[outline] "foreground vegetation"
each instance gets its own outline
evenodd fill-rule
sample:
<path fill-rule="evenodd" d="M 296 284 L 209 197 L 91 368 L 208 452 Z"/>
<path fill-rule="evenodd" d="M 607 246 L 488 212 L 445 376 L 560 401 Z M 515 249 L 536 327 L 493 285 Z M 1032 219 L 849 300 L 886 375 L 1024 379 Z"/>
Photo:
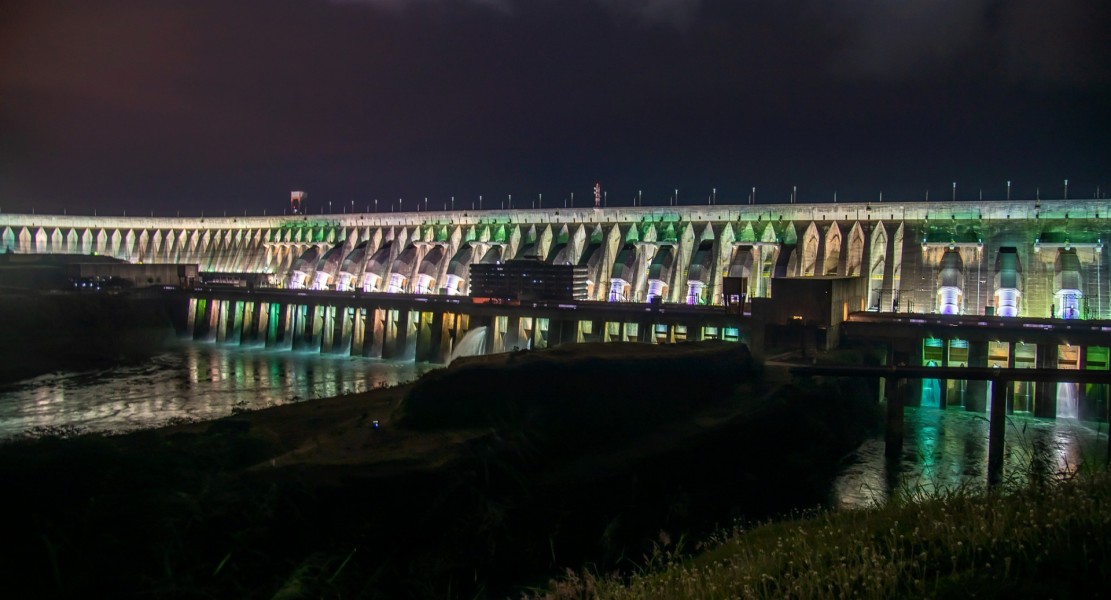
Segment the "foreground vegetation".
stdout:
<path fill-rule="evenodd" d="M 1066 598 L 1107 596 L 1111 572 L 1111 476 L 1105 472 L 1030 483 L 985 493 L 967 489 L 949 490 L 924 498 L 908 492 L 882 508 L 860 511 L 835 511 L 724 533 L 692 557 L 684 559 L 682 550 L 663 538 L 647 568 L 628 578 L 590 573 L 570 573 L 566 579 L 553 583 L 546 595 L 551 598 L 854 598 L 948 598 L 987 597 Z"/>
<path fill-rule="evenodd" d="M 638 564 L 661 528 L 703 536 L 738 517 L 761 518 L 793 508 L 812 506 L 826 497 L 840 458 L 857 447 L 878 421 L 873 392 L 858 380 L 799 385 L 765 378 L 741 345 L 693 344 L 658 348 L 609 342 L 460 362 L 402 388 L 287 405 L 210 422 L 124 435 L 31 440 L 0 446 L 0 478 L 11 491 L 7 505 L 13 518 L 4 538 L 17 551 L 0 569 L 11 597 L 304 598 L 512 598 L 564 571 L 590 564 L 606 571 Z"/>

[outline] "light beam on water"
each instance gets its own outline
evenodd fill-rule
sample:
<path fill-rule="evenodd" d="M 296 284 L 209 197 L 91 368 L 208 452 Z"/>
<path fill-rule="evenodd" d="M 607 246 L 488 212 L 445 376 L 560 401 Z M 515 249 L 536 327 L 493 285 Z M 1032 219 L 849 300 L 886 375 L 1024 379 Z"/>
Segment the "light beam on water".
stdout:
<path fill-rule="evenodd" d="M 185 343 L 172 351 L 160 354 L 142 363 L 87 371 L 51 373 L 0 387 L 0 441 L 38 430 L 104 431 L 117 432 L 162 426 L 177 421 L 202 421 L 224 417 L 236 410 L 254 410 L 306 400 L 360 392 L 412 381 L 437 365 L 282 350 L 245 349 L 202 343 Z"/>

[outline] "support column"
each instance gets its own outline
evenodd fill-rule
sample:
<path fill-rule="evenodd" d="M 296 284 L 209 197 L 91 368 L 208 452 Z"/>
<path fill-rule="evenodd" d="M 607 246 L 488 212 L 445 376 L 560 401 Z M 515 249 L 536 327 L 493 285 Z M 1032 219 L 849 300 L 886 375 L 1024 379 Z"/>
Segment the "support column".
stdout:
<path fill-rule="evenodd" d="M 903 444 L 905 395 L 907 387 L 907 380 L 903 377 L 888 377 L 884 379 L 888 390 L 885 431 L 885 456 L 890 459 L 897 459 L 901 456 Z"/>
<path fill-rule="evenodd" d="M 938 379 L 939 389 L 939 407 L 942 411 L 948 407 L 948 379 Z M 950 339 L 946 338 L 942 340 L 942 358 L 941 367 L 948 367 L 950 359 Z"/>
<path fill-rule="evenodd" d="M 348 355 L 352 355 L 355 313 L 358 309 L 353 307 L 345 306 L 337 307 L 336 327 L 333 339 L 333 352 Z"/>
<path fill-rule="evenodd" d="M 258 302 L 246 302 L 244 306 L 242 323 L 240 331 L 240 345 L 246 345 L 252 344 L 256 340 L 257 328 Z"/>
<path fill-rule="evenodd" d="M 228 341 L 242 346 L 242 337 L 244 314 L 246 302 L 238 301 L 233 304 L 231 318 L 229 318 L 230 326 L 227 337 Z"/>
<path fill-rule="evenodd" d="M 211 317 L 214 301 L 210 299 L 202 298 L 197 301 L 195 318 L 194 319 L 193 340 L 207 340 L 210 329 Z"/>
<path fill-rule="evenodd" d="M 982 412 L 986 411 L 988 382 L 983 380 L 968 380 L 967 385 L 967 391 L 965 407 L 968 411 Z M 968 351 L 968 368 L 987 367 L 988 351 L 988 343 L 983 341 L 970 341 Z"/>
<path fill-rule="evenodd" d="M 991 407 L 989 421 L 988 476 L 988 486 L 995 486 L 1001 482 L 1003 469 L 1003 457 L 1005 430 L 1006 404 L 1007 390 L 1013 387 L 1013 381 L 1001 378 L 996 378 L 991 381 Z"/>
<path fill-rule="evenodd" d="M 521 325 L 521 318 L 515 315 L 507 317 L 506 328 L 506 335 L 504 345 L 504 351 L 510 351 L 519 350 L 521 345 L 521 339 L 520 335 Z"/>
<path fill-rule="evenodd" d="M 1057 382 L 1036 382 L 1033 413 L 1036 417 L 1049 418 L 1055 418 L 1057 413 Z M 1036 368 L 1054 369 L 1058 368 L 1058 346 L 1054 344 L 1037 344 Z"/>

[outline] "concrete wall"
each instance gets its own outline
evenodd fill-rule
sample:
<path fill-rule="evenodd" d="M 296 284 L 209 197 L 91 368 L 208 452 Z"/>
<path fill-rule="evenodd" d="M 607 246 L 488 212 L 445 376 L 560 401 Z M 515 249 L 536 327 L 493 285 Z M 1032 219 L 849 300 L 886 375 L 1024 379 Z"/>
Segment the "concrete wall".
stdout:
<path fill-rule="evenodd" d="M 632 244 L 638 253 L 628 298 L 646 300 L 647 279 L 639 274 L 662 247 L 670 246 L 676 258 L 668 283 L 667 302 L 684 302 L 693 277 L 703 287 L 699 302 L 721 304 L 723 276 L 748 276 L 750 298 L 768 297 L 773 291 L 772 276 L 864 275 L 868 279 L 866 305 L 886 310 L 929 312 L 938 311 L 938 269 L 945 250 L 959 251 L 963 265 L 960 311 L 979 315 L 996 303 L 996 267 L 1002 248 L 1015 248 L 1021 269 L 1018 311 L 1023 316 L 1048 316 L 1054 303 L 1056 254 L 1064 248 L 1075 250 L 1080 260 L 1085 314 L 1089 318 L 1111 317 L 1111 279 L 1102 243 L 1111 236 L 1104 200 L 1031 200 L 1009 202 L 957 203 L 862 203 L 807 205 L 720 206 L 385 213 L 281 217 L 190 218 L 106 217 L 0 214 L 0 251 L 23 253 L 105 254 L 135 263 L 198 263 L 202 272 L 260 272 L 276 284 L 286 282 L 295 264 L 311 283 L 317 269 L 336 270 L 344 262 L 297 261 L 311 251 L 323 256 L 338 245 L 346 252 L 365 240 L 367 259 L 388 242 L 394 242 L 386 276 L 396 273 L 406 278 L 406 292 L 414 292 L 419 272 L 435 274 L 434 290 L 442 289 L 449 262 L 465 244 L 480 244 L 472 260 L 478 261 L 489 246 L 503 245 L 507 259 L 526 246 L 546 257 L 559 239 L 566 239 L 572 260 L 580 260 L 593 239 L 600 245 L 592 276 L 594 299 L 606 298 L 614 262 L 622 248 Z M 440 265 L 428 265 L 424 260 L 434 246 L 444 246 Z M 417 249 L 409 262 L 395 261 L 409 246 Z M 702 243 L 710 243 L 709 253 L 697 251 Z M 320 280 L 339 280 L 333 272 Z"/>

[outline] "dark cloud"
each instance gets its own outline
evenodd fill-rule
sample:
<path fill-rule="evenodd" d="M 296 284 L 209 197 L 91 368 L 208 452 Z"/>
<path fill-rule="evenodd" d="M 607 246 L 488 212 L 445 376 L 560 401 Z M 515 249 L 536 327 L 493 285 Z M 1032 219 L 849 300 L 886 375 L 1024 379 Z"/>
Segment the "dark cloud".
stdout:
<path fill-rule="evenodd" d="M 290 188 L 308 188 L 314 200 L 543 192 L 546 199 L 603 180 L 620 198 L 639 188 L 666 202 L 666 192 L 719 188 L 721 198 L 758 185 L 763 199 L 784 199 L 791 185 L 799 185 L 801 199 L 874 195 L 883 188 L 889 198 L 952 182 L 1016 179 L 1101 181 L 1108 163 L 1108 49 L 1099 35 L 1108 9 L 1095 2 L 1066 0 L 1050 8 L 1031 1 L 852 2 L 721 0 L 266 0 L 176 2 L 168 0 L 25 0 L 0 7 L 0 209 L 59 207 L 239 207 L 255 210 L 280 200 Z"/>
<path fill-rule="evenodd" d="M 862 0 L 831 4 L 821 8 L 846 43 L 832 64 L 841 75 L 896 80 L 954 77 L 974 77 L 1059 86 L 1085 85 L 1108 82 L 1109 53 L 1099 23 L 1108 23 L 1111 13 L 1107 3 L 1094 0 L 1065 0 L 1057 3 L 1034 0 L 940 0 L 897 2 L 886 0 Z"/>

